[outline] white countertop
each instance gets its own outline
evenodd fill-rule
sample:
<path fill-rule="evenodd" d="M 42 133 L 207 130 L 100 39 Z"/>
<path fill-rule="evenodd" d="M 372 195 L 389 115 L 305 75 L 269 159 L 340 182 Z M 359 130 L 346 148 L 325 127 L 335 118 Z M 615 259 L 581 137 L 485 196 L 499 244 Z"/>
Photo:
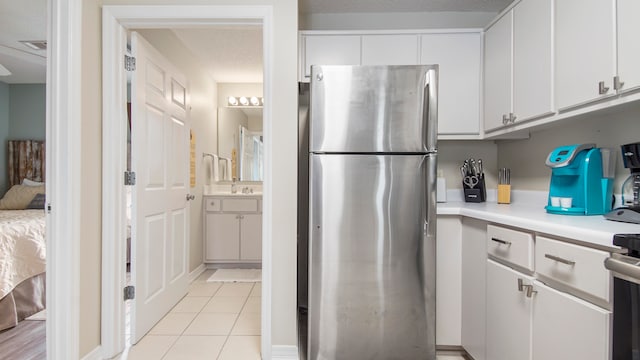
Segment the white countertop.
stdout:
<path fill-rule="evenodd" d="M 613 244 L 613 235 L 619 233 L 640 233 L 640 224 L 631 224 L 606 220 L 603 216 L 575 216 L 550 214 L 546 212 L 543 205 L 536 201 L 507 204 L 497 204 L 495 200 L 482 203 L 467 203 L 463 201 L 453 201 L 437 204 L 437 215 L 451 215 L 464 216 L 485 221 L 528 230 L 535 232 L 569 239 L 574 242 L 608 251 L 617 252 L 621 250 Z"/>

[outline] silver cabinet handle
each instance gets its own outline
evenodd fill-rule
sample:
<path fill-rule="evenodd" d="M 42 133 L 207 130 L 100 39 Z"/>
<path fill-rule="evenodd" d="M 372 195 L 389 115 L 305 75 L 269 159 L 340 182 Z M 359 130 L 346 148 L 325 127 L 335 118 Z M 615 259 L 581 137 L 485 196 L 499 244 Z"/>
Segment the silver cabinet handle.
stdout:
<path fill-rule="evenodd" d="M 491 240 L 500 244 L 506 245 L 509 246 L 512 244 L 511 242 L 503 240 L 493 237 L 492 236 Z"/>
<path fill-rule="evenodd" d="M 613 81 L 614 90 L 619 90 L 624 86 L 624 82 L 620 81 L 620 80 L 619 76 L 614 76 Z"/>
<path fill-rule="evenodd" d="M 534 290 L 533 289 L 533 285 L 526 285 L 525 287 L 526 289 L 525 294 L 527 298 L 531 298 L 533 294 L 535 294 L 538 292 Z"/>
<path fill-rule="evenodd" d="M 517 279 L 518 291 L 521 292 L 524 290 L 524 286 L 523 279 L 519 278 Z"/>
<path fill-rule="evenodd" d="M 509 120 L 508 116 L 505 114 L 503 114 L 502 118 L 502 122 L 504 125 L 508 124 Z"/>
<path fill-rule="evenodd" d="M 575 261 L 569 260 L 553 255 L 549 254 L 545 254 L 545 258 L 546 258 L 562 263 L 568 265 L 573 266 L 575 265 Z"/>
<path fill-rule="evenodd" d="M 509 122 L 513 124 L 513 122 L 514 124 L 517 117 L 513 114 L 515 113 L 510 113 L 509 116 Z"/>
<path fill-rule="evenodd" d="M 609 87 L 606 87 L 604 81 L 600 81 L 599 84 L 599 94 L 601 95 L 605 94 L 609 91 Z"/>
<path fill-rule="evenodd" d="M 187 194 L 186 196 L 186 200 L 189 201 L 189 200 L 193 200 L 195 199 L 195 195 L 193 195 Z"/>

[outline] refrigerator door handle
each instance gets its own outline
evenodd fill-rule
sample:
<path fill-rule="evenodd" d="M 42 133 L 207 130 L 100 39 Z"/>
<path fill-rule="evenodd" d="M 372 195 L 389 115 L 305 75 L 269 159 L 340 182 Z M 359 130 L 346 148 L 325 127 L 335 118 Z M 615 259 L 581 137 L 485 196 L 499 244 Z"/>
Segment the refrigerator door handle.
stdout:
<path fill-rule="evenodd" d="M 426 140 L 426 151 L 431 152 L 437 152 L 438 114 L 438 101 L 437 96 L 438 90 L 438 73 L 437 68 L 431 68 L 426 72 L 423 96 L 423 120 L 425 125 L 424 128 L 427 133 L 423 135 Z"/>

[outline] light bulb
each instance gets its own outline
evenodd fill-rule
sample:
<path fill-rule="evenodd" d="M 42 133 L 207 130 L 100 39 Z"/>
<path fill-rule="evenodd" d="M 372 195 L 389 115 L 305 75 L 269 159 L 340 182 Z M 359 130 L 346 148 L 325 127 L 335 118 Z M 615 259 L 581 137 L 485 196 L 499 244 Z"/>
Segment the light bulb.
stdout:
<path fill-rule="evenodd" d="M 239 101 L 241 105 L 245 106 L 249 105 L 249 102 L 247 98 L 243 96 L 239 98 Z"/>
<path fill-rule="evenodd" d="M 251 105 L 256 106 L 260 105 L 260 102 L 258 98 L 254 96 L 250 98 L 250 101 Z"/>
<path fill-rule="evenodd" d="M 234 106 L 238 105 L 238 101 L 236 97 L 231 96 L 229 97 L 228 98 L 228 104 L 232 106 Z"/>

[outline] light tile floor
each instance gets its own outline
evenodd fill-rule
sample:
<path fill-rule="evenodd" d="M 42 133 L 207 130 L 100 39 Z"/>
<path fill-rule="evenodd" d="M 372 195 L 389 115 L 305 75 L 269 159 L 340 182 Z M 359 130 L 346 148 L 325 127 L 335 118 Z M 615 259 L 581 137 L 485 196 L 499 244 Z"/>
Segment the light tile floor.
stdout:
<path fill-rule="evenodd" d="M 174 359 L 187 360 L 206 359 L 229 360 L 260 360 L 261 283 L 228 283 L 206 282 L 214 270 L 207 270 L 190 285 L 188 294 L 137 344 L 127 349 L 119 359 L 124 360 L 152 360 L 156 359 L 169 360 Z"/>
<path fill-rule="evenodd" d="M 210 283 L 206 281 L 214 271 L 208 269 L 191 284 L 187 295 L 137 344 L 129 348 L 120 356 L 118 360 L 171 360 L 175 359 L 184 360 L 209 359 L 226 360 L 260 360 L 261 283 Z M 465 358 L 452 352 L 438 354 L 437 360 L 465 360 Z"/>

